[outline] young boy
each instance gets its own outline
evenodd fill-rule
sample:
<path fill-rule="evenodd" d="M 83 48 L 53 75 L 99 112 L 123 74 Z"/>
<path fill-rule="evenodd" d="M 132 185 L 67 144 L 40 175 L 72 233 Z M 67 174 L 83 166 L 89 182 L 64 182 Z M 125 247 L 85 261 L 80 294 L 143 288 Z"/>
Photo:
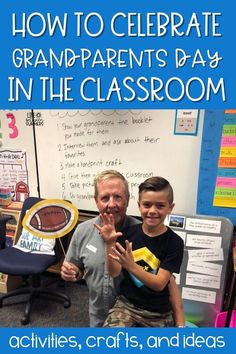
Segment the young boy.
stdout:
<path fill-rule="evenodd" d="M 169 296 L 168 284 L 171 278 L 173 272 L 178 273 L 182 262 L 184 248 L 182 239 L 168 227 L 164 223 L 166 216 L 171 213 L 174 206 L 173 199 L 173 189 L 167 180 L 161 177 L 151 177 L 139 185 L 139 199 L 138 203 L 143 223 L 128 228 L 122 233 L 115 231 L 113 214 L 102 214 L 103 226 L 96 226 L 106 243 L 107 249 L 107 255 L 108 271 L 112 277 L 117 277 L 122 271 L 123 275 L 123 279 L 120 286 L 120 295 L 117 299 L 115 304 L 109 312 L 108 316 L 104 324 L 105 327 L 130 327 L 134 326 L 149 327 L 173 327 L 174 323 Z M 119 236 L 118 242 L 115 242 Z"/>

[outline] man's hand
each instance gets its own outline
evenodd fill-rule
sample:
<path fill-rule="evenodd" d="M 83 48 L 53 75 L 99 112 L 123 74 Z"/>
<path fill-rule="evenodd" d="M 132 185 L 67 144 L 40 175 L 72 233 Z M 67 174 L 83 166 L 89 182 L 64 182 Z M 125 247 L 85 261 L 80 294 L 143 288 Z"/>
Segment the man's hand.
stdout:
<path fill-rule="evenodd" d="M 102 223 L 102 226 L 95 224 L 94 225 L 98 230 L 104 241 L 109 244 L 114 244 L 119 236 L 123 236 L 121 232 L 116 232 L 114 218 L 115 217 L 111 214 L 103 213 L 105 214 L 100 214 L 100 218 Z"/>
<path fill-rule="evenodd" d="M 83 278 L 83 272 L 74 264 L 70 262 L 64 261 L 62 266 L 61 269 L 61 276 L 63 280 L 68 281 L 75 282 Z"/>

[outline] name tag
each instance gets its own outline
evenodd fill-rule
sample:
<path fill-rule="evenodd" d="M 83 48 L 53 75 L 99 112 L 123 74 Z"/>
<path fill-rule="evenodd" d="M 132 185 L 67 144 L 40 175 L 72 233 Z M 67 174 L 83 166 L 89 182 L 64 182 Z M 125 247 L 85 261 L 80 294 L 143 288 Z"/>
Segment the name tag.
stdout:
<path fill-rule="evenodd" d="M 94 253 L 98 252 L 97 251 L 97 248 L 94 246 L 90 244 L 87 244 L 86 247 L 88 249 Z"/>

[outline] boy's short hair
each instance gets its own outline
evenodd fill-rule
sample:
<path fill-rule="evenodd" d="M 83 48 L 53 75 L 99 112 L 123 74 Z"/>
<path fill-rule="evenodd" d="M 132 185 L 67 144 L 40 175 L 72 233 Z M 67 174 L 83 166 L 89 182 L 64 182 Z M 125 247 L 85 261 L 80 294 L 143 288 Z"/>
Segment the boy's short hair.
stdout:
<path fill-rule="evenodd" d="M 119 172 L 115 170 L 105 170 L 98 174 L 94 179 L 95 194 L 94 197 L 97 198 L 98 194 L 98 184 L 102 181 L 116 178 L 121 179 L 124 184 L 125 193 L 129 199 L 130 195 L 128 183 L 124 176 Z"/>
<path fill-rule="evenodd" d="M 156 192 L 164 190 L 166 190 L 168 194 L 168 200 L 170 204 L 172 204 L 174 199 L 174 195 L 172 186 L 170 184 L 165 178 L 159 176 L 155 176 L 147 179 L 139 185 L 139 199 L 141 194 L 141 193 L 145 191 L 152 191 Z"/>

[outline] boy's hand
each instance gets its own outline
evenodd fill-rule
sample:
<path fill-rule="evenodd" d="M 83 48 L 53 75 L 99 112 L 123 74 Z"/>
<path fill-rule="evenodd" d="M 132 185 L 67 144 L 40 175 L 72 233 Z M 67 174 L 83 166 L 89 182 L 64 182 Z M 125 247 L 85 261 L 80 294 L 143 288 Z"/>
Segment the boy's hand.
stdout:
<path fill-rule="evenodd" d="M 125 240 L 126 249 L 121 246 L 120 244 L 116 242 L 115 247 L 112 247 L 113 254 L 109 254 L 109 257 L 114 260 L 121 264 L 122 268 L 129 270 L 129 269 L 134 263 L 134 261 L 132 253 L 132 243 L 127 240 Z"/>
<path fill-rule="evenodd" d="M 94 227 L 98 229 L 99 233 L 102 237 L 105 242 L 107 243 L 114 244 L 118 237 L 122 235 L 122 233 L 120 232 L 116 232 L 114 218 L 112 214 L 103 213 L 105 214 L 100 214 L 100 218 L 102 222 L 102 226 L 95 224 L 94 223 Z"/>

